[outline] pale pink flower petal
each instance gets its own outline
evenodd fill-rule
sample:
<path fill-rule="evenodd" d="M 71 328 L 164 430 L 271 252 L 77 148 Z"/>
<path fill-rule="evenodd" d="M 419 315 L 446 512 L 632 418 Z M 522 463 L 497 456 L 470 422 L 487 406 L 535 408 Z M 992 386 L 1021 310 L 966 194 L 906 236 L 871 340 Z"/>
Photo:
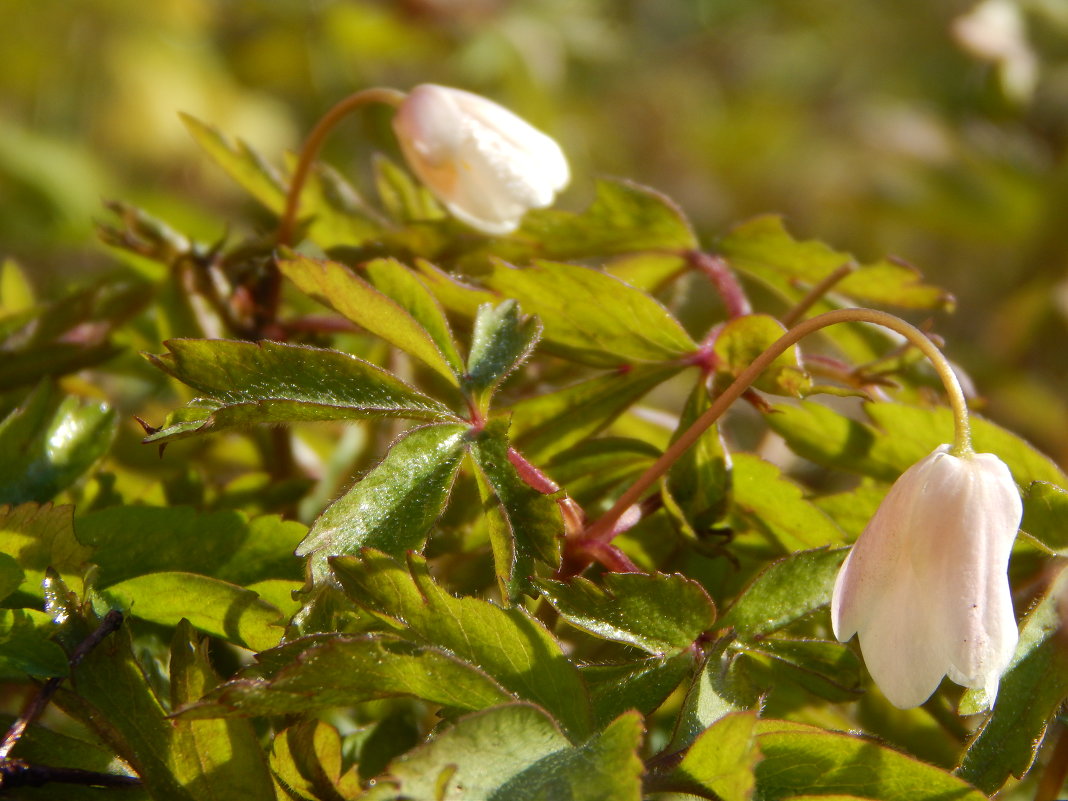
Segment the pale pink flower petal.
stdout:
<path fill-rule="evenodd" d="M 858 632 L 861 649 L 873 679 L 892 703 L 904 709 L 922 703 L 933 693 L 944 675 L 965 686 L 983 689 L 992 701 L 1001 675 L 1011 658 L 1018 637 L 1007 577 L 1008 556 L 1023 512 L 1019 493 L 1006 466 L 993 454 L 950 455 L 945 445 L 906 471 L 893 485 L 839 572 L 832 597 L 832 626 L 837 639 L 845 641 Z"/>
<path fill-rule="evenodd" d="M 418 177 L 458 219 L 484 233 L 501 236 L 516 229 L 523 215 L 530 209 L 547 207 L 571 177 L 566 159 L 557 143 L 510 111 L 476 94 L 426 83 L 413 89 L 399 107 L 392 123 L 404 156 Z"/>

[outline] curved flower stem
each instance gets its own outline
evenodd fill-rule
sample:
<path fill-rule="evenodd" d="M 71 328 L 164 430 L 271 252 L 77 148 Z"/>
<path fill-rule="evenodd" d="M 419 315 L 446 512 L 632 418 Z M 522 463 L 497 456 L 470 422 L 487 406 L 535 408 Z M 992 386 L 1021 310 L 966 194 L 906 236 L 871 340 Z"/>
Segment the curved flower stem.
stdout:
<path fill-rule="evenodd" d="M 354 93 L 335 104 L 317 123 L 302 146 L 301 153 L 289 186 L 284 210 L 280 220 L 276 238 L 277 244 L 281 246 L 289 244 L 296 218 L 301 192 L 313 162 L 328 134 L 343 117 L 362 106 L 372 103 L 385 103 L 396 107 L 406 97 L 405 93 L 389 88 L 371 88 Z"/>
<path fill-rule="evenodd" d="M 958 380 L 946 358 L 924 333 L 912 325 L 889 313 L 861 308 L 830 311 L 799 323 L 761 353 L 715 400 L 709 407 L 618 500 L 610 510 L 586 529 L 581 540 L 593 542 L 608 542 L 615 536 L 617 523 L 624 514 L 677 460 L 751 385 L 776 358 L 807 335 L 830 325 L 848 322 L 864 322 L 882 326 L 902 335 L 928 358 L 944 384 L 954 417 L 954 436 L 951 453 L 960 456 L 971 452 L 970 425 L 966 400 Z"/>

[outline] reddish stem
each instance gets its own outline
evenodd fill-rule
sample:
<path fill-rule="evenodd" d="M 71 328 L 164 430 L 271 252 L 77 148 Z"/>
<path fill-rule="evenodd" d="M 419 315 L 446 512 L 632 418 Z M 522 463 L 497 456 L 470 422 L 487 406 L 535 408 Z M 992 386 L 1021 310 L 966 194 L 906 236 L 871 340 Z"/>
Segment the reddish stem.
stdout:
<path fill-rule="evenodd" d="M 686 253 L 686 259 L 690 265 L 702 271 L 710 280 L 724 302 L 728 318 L 741 317 L 752 313 L 752 307 L 744 290 L 726 260 L 720 256 L 694 250 Z"/>

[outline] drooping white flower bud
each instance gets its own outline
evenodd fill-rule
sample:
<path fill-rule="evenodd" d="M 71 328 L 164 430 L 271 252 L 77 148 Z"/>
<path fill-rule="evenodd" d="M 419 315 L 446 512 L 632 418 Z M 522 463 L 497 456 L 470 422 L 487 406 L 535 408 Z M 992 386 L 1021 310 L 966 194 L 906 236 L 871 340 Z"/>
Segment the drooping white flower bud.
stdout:
<path fill-rule="evenodd" d="M 868 671 L 890 702 L 901 709 L 917 706 L 928 699 L 945 675 L 961 686 L 982 689 L 992 704 L 1001 675 L 1011 660 L 1019 637 L 1006 573 L 1009 557 L 1022 515 L 1022 499 L 1006 465 L 994 454 L 951 455 L 944 445 L 906 471 L 897 479 L 843 564 L 834 587 L 831 607 L 833 632 L 841 642 L 857 634 Z"/>
<path fill-rule="evenodd" d="M 488 235 L 504 235 L 515 230 L 528 209 L 547 207 L 569 180 L 569 169 L 565 156 L 555 141 L 500 105 L 467 91 L 430 84 L 416 86 L 399 105 L 392 123 L 405 158 L 418 177 L 459 220 Z"/>

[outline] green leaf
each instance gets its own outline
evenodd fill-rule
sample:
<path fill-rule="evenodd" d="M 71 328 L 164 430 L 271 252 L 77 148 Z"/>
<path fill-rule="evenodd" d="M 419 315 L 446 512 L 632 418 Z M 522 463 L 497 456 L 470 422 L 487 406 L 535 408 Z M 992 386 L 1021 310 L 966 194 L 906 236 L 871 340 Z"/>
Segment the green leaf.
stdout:
<path fill-rule="evenodd" d="M 757 529 L 764 532 L 787 552 L 829 545 L 838 545 L 844 542 L 843 533 L 824 512 L 811 502 L 805 499 L 799 486 L 782 475 L 778 467 L 752 454 L 738 453 L 733 456 L 733 472 L 732 493 L 735 510 Z"/>
<path fill-rule="evenodd" d="M 80 576 L 92 551 L 77 542 L 73 528 L 73 507 L 47 504 L 26 503 L 18 506 L 0 506 L 0 552 L 12 556 L 25 575 L 21 590 L 40 597 L 45 570 L 50 567 L 67 576 Z"/>
<path fill-rule="evenodd" d="M 421 550 L 431 527 L 441 514 L 448 500 L 456 474 L 467 445 L 469 426 L 455 424 L 427 425 L 410 431 L 394 444 L 384 459 L 320 515 L 296 551 L 296 555 L 310 557 L 310 571 L 315 582 L 319 583 L 329 576 L 328 558 L 335 556 L 355 554 L 369 546 L 397 556 L 408 550 Z"/>
<path fill-rule="evenodd" d="M 462 282 L 452 275 L 447 273 L 425 260 L 420 259 L 415 261 L 415 266 L 427 288 L 446 309 L 469 318 L 474 318 L 479 307 L 487 303 L 494 306 L 507 299 L 499 293 L 491 291 Z"/>
<path fill-rule="evenodd" d="M 733 378 L 741 374 L 764 351 L 786 333 L 785 327 L 769 314 L 749 314 L 730 319 L 720 328 L 713 345 L 717 371 Z M 763 371 L 753 386 L 757 389 L 774 394 L 797 396 L 804 394 L 811 386 L 811 380 L 802 367 L 799 349 L 795 344 L 779 356 Z"/>
<path fill-rule="evenodd" d="M 861 671 L 859 659 L 849 647 L 841 643 L 818 640 L 802 640 L 777 637 L 762 637 L 747 641 L 739 641 L 734 644 L 735 649 L 758 661 L 768 669 L 768 681 L 764 683 L 772 690 L 783 681 L 792 682 L 821 697 L 836 702 L 854 700 L 860 695 Z"/>
<path fill-rule="evenodd" d="M 447 215 L 430 191 L 414 180 L 406 171 L 384 156 L 376 155 L 374 162 L 375 184 L 380 200 L 392 219 L 405 224 L 447 219 Z"/>
<path fill-rule="evenodd" d="M 506 609 L 473 597 L 454 598 L 431 579 L 424 559 L 409 554 L 408 568 L 384 554 L 366 551 L 361 559 L 342 557 L 332 560 L 333 569 L 349 597 L 397 629 L 398 633 L 420 644 L 444 648 L 466 662 L 479 667 L 515 696 L 537 703 L 551 713 L 573 737 L 581 738 L 590 732 L 590 709 L 586 691 L 577 668 L 569 661 L 552 635 L 520 606 Z"/>
<path fill-rule="evenodd" d="M 748 640 L 772 633 L 828 603 L 838 570 L 849 549 L 818 549 L 789 555 L 771 564 L 756 577 L 719 621 L 720 628 L 733 627 L 741 639 Z"/>
<path fill-rule="evenodd" d="M 207 801 L 240 801 L 251 798 L 269 799 L 273 797 L 274 787 L 265 756 L 252 724 L 245 720 L 176 720 L 170 748 L 170 757 L 175 775 L 184 787 L 197 798 Z M 177 708 L 195 701 L 218 684 L 219 680 L 210 663 L 205 642 L 199 641 L 188 621 L 182 620 L 176 628 L 170 651 L 170 683 L 172 708 Z"/>
<path fill-rule="evenodd" d="M 425 330 L 446 360 L 454 374 L 459 375 L 463 373 L 463 362 L 459 354 L 444 312 L 439 302 L 412 270 L 394 259 L 377 259 L 360 266 L 369 282 L 379 291 L 395 301 Z"/>
<path fill-rule="evenodd" d="M 534 706 L 513 704 L 470 715 L 426 745 L 395 760 L 389 767 L 388 778 L 396 784 L 396 798 L 438 799 L 442 801 L 529 801 L 564 798 L 574 801 L 640 801 L 642 765 L 637 753 L 642 733 L 641 717 L 633 713 L 621 716 L 606 729 L 579 746 L 572 746 L 550 717 Z"/>
<path fill-rule="evenodd" d="M 661 455 L 661 450 L 645 441 L 620 437 L 603 437 L 584 441 L 554 456 L 545 466 L 546 472 L 558 483 L 566 487 L 568 495 L 583 505 L 585 499 L 594 500 L 602 498 L 622 483 L 635 478 Z"/>
<path fill-rule="evenodd" d="M 482 671 L 439 649 L 409 643 L 390 636 L 333 634 L 295 640 L 259 656 L 265 664 L 252 666 L 182 710 L 178 718 L 271 716 L 305 714 L 333 707 L 344 707 L 365 701 L 407 695 L 455 710 L 473 711 L 508 702 L 515 699 Z"/>
<path fill-rule="evenodd" d="M 30 764 L 58 766 L 96 772 L 130 776 L 132 772 L 128 766 L 116 764 L 115 752 L 98 741 L 92 742 L 87 741 L 93 736 L 88 732 L 79 732 L 77 737 L 57 732 L 39 725 L 31 725 L 19 739 L 15 753 L 16 757 Z M 143 788 L 129 787 L 114 791 L 68 784 L 62 791 L 62 801 L 106 801 L 108 792 L 121 792 L 123 801 L 152 801 Z M 54 801 L 55 784 L 50 789 L 47 785 L 42 788 L 19 788 L 17 796 L 12 792 L 11 797 L 23 801 Z M 0 716 L 0 731 L 6 731 L 15 720 L 13 716 Z"/>
<path fill-rule="evenodd" d="M 740 660 L 721 642 L 709 652 L 687 691 L 673 731 L 668 751 L 677 751 L 687 747 L 703 732 L 715 723 L 729 714 L 757 708 L 760 701 L 758 690 L 752 686 L 744 672 L 739 670 Z"/>
<path fill-rule="evenodd" d="M 384 274 L 391 269 L 379 264 L 375 272 L 383 284 L 407 301 L 411 308 L 390 296 L 385 289 L 377 289 L 345 266 L 333 261 L 313 259 L 294 253 L 291 258 L 279 260 L 279 269 L 304 292 L 363 328 L 423 362 L 454 386 L 458 386 L 458 357 L 443 321 L 409 283 L 402 285 L 394 267 L 392 278 Z M 429 322 L 431 331 L 426 326 L 424 320 Z"/>
<path fill-rule="evenodd" d="M 553 392 L 523 400 L 512 406 L 512 442 L 533 462 L 540 463 L 603 430 L 653 388 L 679 373 L 684 366 L 675 365 L 644 365 L 599 376 Z"/>
<path fill-rule="evenodd" d="M 390 417 L 423 420 L 456 419 L 446 406 L 424 395 L 379 367 L 338 351 L 265 341 L 258 343 L 222 340 L 176 339 L 165 342 L 171 353 L 148 357 L 159 368 L 198 391 L 210 396 L 210 400 L 195 400 L 188 409 L 172 415 L 161 430 L 145 438 L 145 442 L 162 442 L 235 426 Z"/>
<path fill-rule="evenodd" d="M 76 522 L 77 541 L 93 549 L 91 560 L 99 567 L 94 584 L 101 588 L 144 574 L 169 571 L 197 573 L 242 585 L 269 579 L 300 578 L 300 563 L 292 553 L 308 530 L 302 524 L 270 515 L 250 519 L 242 513 L 233 511 L 202 513 L 187 507 L 116 506 L 87 514 Z"/>
<path fill-rule="evenodd" d="M 608 274 L 588 267 L 543 261 L 519 269 L 495 260 L 490 274 L 481 278 L 486 285 L 517 301 L 525 313 L 536 315 L 544 326 L 543 348 L 566 358 L 595 366 L 617 366 L 624 364 L 676 360 L 696 351 L 697 346 L 673 316 L 655 299 Z"/>
<path fill-rule="evenodd" d="M 691 647 L 697 638 L 712 627 L 715 619 L 715 607 L 702 586 L 698 583 L 679 574 L 606 573 L 602 578 L 603 588 L 583 577 L 577 577 L 569 583 L 542 579 L 534 581 L 540 592 L 569 623 L 598 637 L 634 646 L 654 655 L 670 655 Z"/>
<path fill-rule="evenodd" d="M 21 585 L 25 579 L 25 573 L 13 557 L 5 552 L 0 552 L 0 600 L 5 599 Z M 4 532 L 0 532 L 0 537 L 4 537 Z"/>
<path fill-rule="evenodd" d="M 716 722 L 697 737 L 679 765 L 663 779 L 672 789 L 692 792 L 725 801 L 748 801 L 752 798 L 756 782 L 754 770 L 761 757 L 756 735 L 757 713 L 749 711 L 729 713 Z"/>
<path fill-rule="evenodd" d="M 730 260 L 732 267 L 757 279 L 794 302 L 804 292 L 798 285 L 813 286 L 844 265 L 856 263 L 852 254 L 838 252 L 817 240 L 797 241 L 787 232 L 780 216 L 761 216 L 739 225 L 717 243 L 719 251 Z M 890 305 L 914 309 L 942 309 L 952 307 L 953 297 L 940 288 L 922 283 L 922 278 L 916 270 L 898 262 L 882 260 L 869 265 L 861 265 L 835 285 L 832 291 L 866 305 Z"/>
<path fill-rule="evenodd" d="M 280 214 L 284 205 L 286 190 L 284 182 L 278 171 L 269 166 L 264 159 L 243 141 L 231 142 L 216 128 L 208 125 L 188 114 L 180 113 L 181 119 L 199 146 L 207 152 L 233 179 L 270 210 Z"/>
<path fill-rule="evenodd" d="M 757 724 L 757 741 L 764 758 L 756 765 L 757 797 L 767 801 L 790 798 L 802 793 L 811 794 L 823 791 L 886 801 L 984 801 L 985 796 L 961 780 L 939 769 L 869 740 L 787 721 L 759 720 Z"/>
<path fill-rule="evenodd" d="M 704 431 L 695 443 L 680 456 L 668 473 L 661 490 L 665 503 L 665 508 L 685 535 L 696 540 L 700 539 L 722 519 L 726 511 L 732 485 L 732 461 L 716 424 Z M 705 380 L 697 383 L 688 398 L 671 441 L 676 441 L 711 405 Z"/>
<path fill-rule="evenodd" d="M 246 648 L 259 651 L 276 646 L 282 634 L 280 610 L 262 600 L 253 592 L 223 581 L 195 574 L 178 572 L 161 572 L 136 577 L 112 585 L 103 594 L 121 608 L 127 609 L 135 617 L 168 626 L 176 626 L 184 618 L 199 630 Z"/>
<path fill-rule="evenodd" d="M 481 306 L 476 316 L 464 384 L 479 394 L 490 395 L 504 379 L 529 357 L 539 338 L 541 327 L 535 318 L 521 319 L 517 302 L 509 300 L 495 307 L 487 305 Z"/>
<path fill-rule="evenodd" d="M 651 714 L 662 705 L 683 680 L 692 673 L 695 657 L 693 651 L 684 651 L 669 657 L 650 657 L 637 662 L 608 665 L 583 665 L 581 669 L 583 678 L 590 689 L 590 696 L 593 707 L 595 728 L 604 726 L 626 711 L 635 710 L 644 715 Z"/>
<path fill-rule="evenodd" d="M 109 449 L 116 427 L 115 413 L 105 404 L 97 402 L 84 402 L 73 396 L 62 398 L 57 390 L 49 384 L 42 384 L 16 409 L 0 422 L 0 453 L 5 454 L 0 464 L 0 504 L 17 504 L 30 501 L 43 502 L 51 500 L 89 470 Z"/>
<path fill-rule="evenodd" d="M 342 773 L 343 765 L 340 736 L 333 726 L 319 720 L 306 720 L 277 733 L 271 741 L 270 765 L 272 772 L 289 796 L 305 801 L 317 801 L 321 799 L 354 798 L 360 793 L 359 780 L 353 767 Z"/>
<path fill-rule="evenodd" d="M 1011 774 L 1021 778 L 1032 766 L 1042 743 L 1045 730 L 1068 694 L 1068 651 L 1063 638 L 1063 622 L 1061 612 L 1068 588 L 1068 571 L 1062 567 L 1043 597 L 1029 612 L 1021 625 L 1019 642 L 1012 661 L 1002 677 L 992 714 L 984 721 L 963 754 L 956 773 L 989 794 L 995 793 Z M 960 702 L 960 714 L 973 714 L 987 707 L 989 702 L 982 691 L 968 690 Z"/>
<path fill-rule="evenodd" d="M 1068 490 L 1045 481 L 1035 481 L 1030 484 L 1024 496 L 1024 505 L 1025 511 L 1021 529 L 1050 549 L 1062 556 L 1068 556 Z"/>
<path fill-rule="evenodd" d="M 557 209 L 533 210 L 525 216 L 521 228 L 506 240 L 494 243 L 494 251 L 506 259 L 518 262 L 537 257 L 562 260 L 601 259 L 611 255 L 645 250 L 656 251 L 689 250 L 697 247 L 696 237 L 680 209 L 668 198 L 652 189 L 629 182 L 599 180 L 594 201 L 585 211 L 577 214 Z"/>
<path fill-rule="evenodd" d="M 53 632 L 54 627 L 49 616 L 35 610 L 19 609 L 0 609 L 0 678 L 9 681 L 21 681 L 27 676 L 45 678 L 68 675 L 69 669 L 67 656 L 61 647 L 49 639 Z"/>
<path fill-rule="evenodd" d="M 128 627 L 123 626 L 92 649 L 74 669 L 72 681 L 59 689 L 53 701 L 71 716 L 90 728 L 122 758 L 140 777 L 149 796 L 154 799 L 164 798 L 175 801 L 194 801 L 197 797 L 188 791 L 176 774 L 172 760 L 174 725 L 150 688 L 141 667 L 133 655 L 132 642 Z M 66 616 L 67 626 L 77 623 L 82 636 L 97 625 L 96 619 L 82 620 L 75 606 L 53 609 L 55 617 Z"/>
<path fill-rule="evenodd" d="M 536 561 L 555 569 L 559 565 L 564 526 L 561 513 L 554 496 L 544 494 L 523 481 L 518 472 L 507 439 L 507 421 L 502 419 L 490 423 L 470 441 L 470 451 L 484 511 L 487 516 L 497 578 L 503 594 L 513 599 L 530 590 L 529 580 L 534 575 Z"/>

